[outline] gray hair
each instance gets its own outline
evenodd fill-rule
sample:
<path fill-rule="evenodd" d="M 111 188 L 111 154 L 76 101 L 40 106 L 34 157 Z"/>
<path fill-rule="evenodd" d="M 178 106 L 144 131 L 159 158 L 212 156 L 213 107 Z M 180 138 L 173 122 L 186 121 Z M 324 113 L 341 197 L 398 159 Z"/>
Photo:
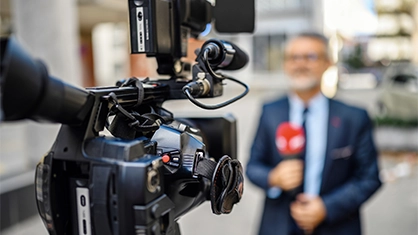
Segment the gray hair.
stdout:
<path fill-rule="evenodd" d="M 287 43 L 286 46 L 287 47 L 289 43 L 295 39 L 300 38 L 310 38 L 316 40 L 320 42 L 324 45 L 325 51 L 325 56 L 326 56 L 328 60 L 332 61 L 332 56 L 331 51 L 329 47 L 329 40 L 326 36 L 322 34 L 317 32 L 306 31 L 297 34 L 291 37 L 290 38 Z"/>

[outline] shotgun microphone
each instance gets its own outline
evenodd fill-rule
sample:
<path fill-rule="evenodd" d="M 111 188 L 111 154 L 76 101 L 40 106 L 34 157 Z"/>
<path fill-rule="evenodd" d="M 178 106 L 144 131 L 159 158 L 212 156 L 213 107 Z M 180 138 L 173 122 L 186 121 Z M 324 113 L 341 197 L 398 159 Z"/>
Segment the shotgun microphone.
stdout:
<path fill-rule="evenodd" d="M 236 45 L 231 42 L 225 41 L 223 40 L 211 39 L 202 44 L 201 51 L 203 52 L 207 51 L 208 57 L 208 61 L 212 68 L 214 69 L 231 70 L 235 70 L 240 69 L 248 63 L 249 59 L 247 54 L 243 51 Z"/>

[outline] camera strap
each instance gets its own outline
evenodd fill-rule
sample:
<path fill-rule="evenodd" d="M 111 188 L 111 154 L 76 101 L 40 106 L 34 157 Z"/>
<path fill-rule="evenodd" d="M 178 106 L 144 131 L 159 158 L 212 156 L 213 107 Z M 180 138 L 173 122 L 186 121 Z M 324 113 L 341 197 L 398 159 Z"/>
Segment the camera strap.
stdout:
<path fill-rule="evenodd" d="M 211 187 L 210 194 L 211 206 L 213 213 L 218 215 L 223 214 L 229 214 L 232 210 L 233 206 L 240 201 L 243 193 L 243 183 L 244 179 L 243 174 L 243 169 L 240 162 L 235 159 L 231 159 L 229 156 L 225 155 L 217 163 L 206 158 L 201 157 L 197 164 L 196 173 L 201 176 L 211 180 Z"/>
<path fill-rule="evenodd" d="M 127 110 L 120 105 L 115 94 L 113 92 L 108 95 L 111 113 L 110 111 L 107 118 L 107 127 L 110 132 L 115 136 L 126 139 L 132 139 L 136 137 L 138 132 L 144 134 L 155 131 L 159 129 L 161 125 L 171 120 L 171 117 L 165 117 L 158 114 L 150 107 L 149 113 L 139 114 L 138 112 L 131 110 Z M 115 117 L 109 126 L 109 118 L 111 115 L 115 115 Z"/>

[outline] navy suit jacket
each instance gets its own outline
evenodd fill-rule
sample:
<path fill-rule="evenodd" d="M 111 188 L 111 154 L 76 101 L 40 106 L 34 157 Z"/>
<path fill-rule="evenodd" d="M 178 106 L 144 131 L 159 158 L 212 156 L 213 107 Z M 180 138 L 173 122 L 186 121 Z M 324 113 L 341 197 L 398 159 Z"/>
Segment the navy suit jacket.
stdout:
<path fill-rule="evenodd" d="M 329 117 L 326 154 L 320 190 L 320 195 L 325 205 L 327 212 L 326 220 L 315 230 L 314 235 L 356 235 L 361 234 L 360 217 L 359 212 L 360 206 L 381 186 L 377 161 L 377 153 L 372 136 L 372 123 L 365 110 L 350 106 L 334 100 L 329 100 Z M 264 105 L 255 138 L 251 150 L 251 156 L 246 168 L 247 177 L 256 185 L 267 191 L 269 187 L 268 182 L 268 173 L 283 159 L 277 150 L 275 142 L 276 129 L 280 124 L 289 120 L 289 99 L 285 97 L 274 102 Z M 259 235 L 288 235 L 290 227 L 290 211 L 289 207 L 291 199 L 286 193 L 282 193 L 278 199 L 271 199 L 266 197 L 259 231 Z"/>

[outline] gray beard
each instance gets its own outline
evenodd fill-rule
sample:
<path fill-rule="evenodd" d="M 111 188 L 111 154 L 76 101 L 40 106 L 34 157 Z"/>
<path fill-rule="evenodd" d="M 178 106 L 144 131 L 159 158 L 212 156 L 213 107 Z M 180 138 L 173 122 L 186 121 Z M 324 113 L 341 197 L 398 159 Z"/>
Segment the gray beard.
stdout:
<path fill-rule="evenodd" d="M 292 90 L 297 91 L 307 91 L 312 89 L 320 85 L 320 81 L 316 79 L 311 77 L 302 79 L 296 79 L 288 77 L 289 86 Z"/>

